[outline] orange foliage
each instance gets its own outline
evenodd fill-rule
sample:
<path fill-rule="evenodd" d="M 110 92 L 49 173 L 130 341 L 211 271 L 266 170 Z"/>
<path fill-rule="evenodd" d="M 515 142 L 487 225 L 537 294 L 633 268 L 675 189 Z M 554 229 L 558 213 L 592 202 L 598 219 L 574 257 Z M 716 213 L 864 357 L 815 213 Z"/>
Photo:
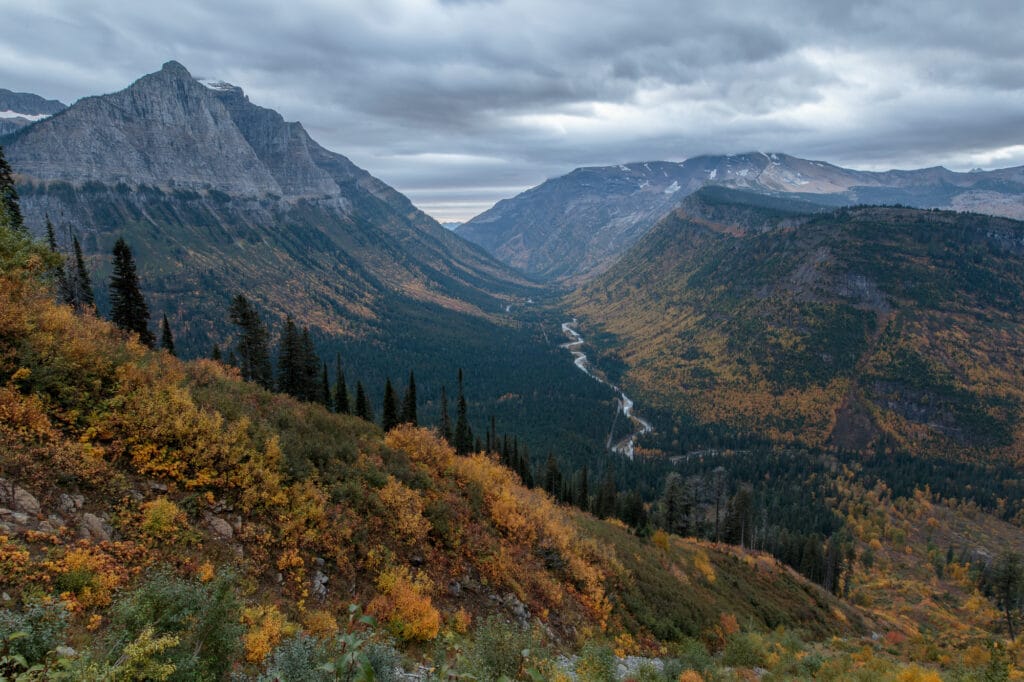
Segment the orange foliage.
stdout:
<path fill-rule="evenodd" d="M 405 565 L 384 569 L 377 580 L 377 588 L 381 593 L 368 604 L 368 610 L 387 622 L 393 634 L 406 640 L 432 640 L 439 634 L 441 622 L 440 613 L 433 607 L 430 594 L 434 586 L 425 573 L 420 572 L 413 576 Z"/>
<path fill-rule="evenodd" d="M 245 609 L 242 614 L 241 620 L 247 627 L 247 631 L 243 637 L 243 643 L 246 660 L 252 663 L 261 663 L 272 650 L 286 637 L 294 633 L 297 629 L 295 625 L 288 622 L 287 618 L 282 614 L 276 606 L 272 605 L 260 606 Z"/>

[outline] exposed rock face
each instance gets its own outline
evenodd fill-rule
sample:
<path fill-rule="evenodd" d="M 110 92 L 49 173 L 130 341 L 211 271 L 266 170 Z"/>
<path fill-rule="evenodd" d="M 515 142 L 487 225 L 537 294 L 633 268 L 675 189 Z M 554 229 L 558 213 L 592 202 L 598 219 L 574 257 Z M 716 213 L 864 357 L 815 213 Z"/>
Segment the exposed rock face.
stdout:
<path fill-rule="evenodd" d="M 87 512 L 82 515 L 81 523 L 79 527 L 79 537 L 97 542 L 101 542 L 110 541 L 113 533 L 112 529 L 108 523 L 98 516 Z"/>
<path fill-rule="evenodd" d="M 0 505 L 6 506 L 15 512 L 20 512 L 32 516 L 40 515 L 41 509 L 39 502 L 33 495 L 23 488 L 5 479 L 0 479 Z"/>
<path fill-rule="evenodd" d="M 206 349 L 222 340 L 226 330 L 213 328 L 224 316 L 224 301 L 239 290 L 264 303 L 270 322 L 289 314 L 328 336 L 376 333 L 383 300 L 394 308 L 394 294 L 479 316 L 502 310 L 506 293 L 518 293 L 527 282 L 478 248 L 457 237 L 411 205 L 407 198 L 344 157 L 318 146 L 299 123 L 287 122 L 279 113 L 253 105 L 239 88 L 223 83 L 207 85 L 193 78 L 181 64 L 172 62 L 114 94 L 84 98 L 63 112 L 3 139 L 7 158 L 18 175 L 23 211 L 28 228 L 41 235 L 47 215 L 54 219 L 59 241 L 70 241 L 70 231 L 77 232 L 87 255 L 109 254 L 112 243 L 122 234 L 132 245 L 151 307 L 179 312 L 169 321 L 183 331 L 182 348 Z M 99 292 L 101 311 L 106 292 Z"/>
<path fill-rule="evenodd" d="M 864 172 L 781 154 L 754 153 L 731 156 L 700 156 L 678 163 L 654 162 L 578 169 L 498 204 L 456 229 L 458 234 L 478 244 L 503 261 L 545 279 L 581 279 L 599 274 L 684 198 L 707 184 L 777 195 L 784 195 L 829 206 L 875 203 L 897 203 L 924 208 L 954 208 L 1017 218 L 1024 216 L 1024 167 L 983 172 L 957 173 L 940 167 L 910 171 Z"/>

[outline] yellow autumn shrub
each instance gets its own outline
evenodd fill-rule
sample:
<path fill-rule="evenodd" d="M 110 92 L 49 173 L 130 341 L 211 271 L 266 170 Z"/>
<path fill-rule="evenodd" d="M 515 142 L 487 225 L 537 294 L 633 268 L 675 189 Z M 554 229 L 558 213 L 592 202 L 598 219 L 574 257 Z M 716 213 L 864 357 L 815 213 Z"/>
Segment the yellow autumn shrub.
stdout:
<path fill-rule="evenodd" d="M 155 543 L 173 543 L 180 539 L 182 534 L 189 526 L 186 514 L 177 504 L 165 497 L 160 497 L 142 504 L 142 519 L 140 525 L 140 530 L 147 539 Z"/>
<path fill-rule="evenodd" d="M 455 451 L 448 443 L 439 437 L 435 431 L 421 427 L 415 427 L 409 424 L 403 424 L 392 429 L 385 437 L 385 444 L 390 448 L 404 451 L 412 461 L 430 466 L 437 471 L 445 471 L 455 458 Z"/>
<path fill-rule="evenodd" d="M 377 493 L 388 514 L 387 521 L 398 537 L 409 543 L 416 543 L 424 540 L 430 528 L 430 523 L 423 515 L 424 506 L 420 494 L 404 485 L 393 476 L 389 475 L 387 482 Z"/>
<path fill-rule="evenodd" d="M 439 634 L 441 623 L 441 615 L 433 605 L 430 594 L 434 587 L 428 576 L 421 572 L 413 576 L 405 565 L 386 568 L 377 579 L 376 584 L 380 594 L 372 600 L 368 606 L 368 610 L 386 623 L 393 634 L 405 640 L 432 640 Z"/>
<path fill-rule="evenodd" d="M 293 634 L 297 631 L 297 627 L 288 621 L 284 614 L 280 612 L 276 605 L 271 604 L 251 607 L 244 609 L 240 621 L 248 628 L 243 638 L 243 644 L 246 660 L 252 663 L 261 663 L 269 654 L 284 638 Z"/>

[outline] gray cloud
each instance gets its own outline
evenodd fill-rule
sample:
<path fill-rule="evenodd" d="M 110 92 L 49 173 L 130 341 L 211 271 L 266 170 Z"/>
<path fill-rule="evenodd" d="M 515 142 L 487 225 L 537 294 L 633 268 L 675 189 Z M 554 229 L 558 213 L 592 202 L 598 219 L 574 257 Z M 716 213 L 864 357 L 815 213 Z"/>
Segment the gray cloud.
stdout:
<path fill-rule="evenodd" d="M 313 0 L 274 2 L 180 0 L 162 7 L 123 0 L 53 0 L 44 4 L 0 0 L 8 31 L 0 48 L 0 86 L 66 100 L 119 89 L 173 57 L 197 74 L 241 84 L 252 100 L 303 122 L 315 138 L 389 182 L 441 219 L 464 219 L 501 198 L 577 166 L 769 149 L 866 168 L 908 167 L 941 164 L 956 168 L 1024 164 L 1024 5 L 1014 0 L 883 0 L 855 2 L 818 0 L 707 3 L 640 0 L 626 3 L 579 0 L 378 0 L 372 3 Z"/>

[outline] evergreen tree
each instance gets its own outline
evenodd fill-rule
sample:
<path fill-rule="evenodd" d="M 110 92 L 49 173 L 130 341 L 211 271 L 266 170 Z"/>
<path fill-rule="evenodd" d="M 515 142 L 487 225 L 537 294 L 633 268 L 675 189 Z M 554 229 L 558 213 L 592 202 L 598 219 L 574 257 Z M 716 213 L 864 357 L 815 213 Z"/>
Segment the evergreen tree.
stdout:
<path fill-rule="evenodd" d="M 272 389 L 273 379 L 270 358 L 268 333 L 254 306 L 241 293 L 232 300 L 230 311 L 230 321 L 240 327 L 240 335 L 237 346 L 237 357 L 232 353 L 234 364 L 238 366 L 244 379 L 254 382 L 267 389 Z"/>
<path fill-rule="evenodd" d="M 576 506 L 585 511 L 589 510 L 589 474 L 587 465 L 585 463 L 582 468 L 578 473 L 576 477 L 575 488 L 573 492 L 573 501 Z"/>
<path fill-rule="evenodd" d="M 606 518 L 615 514 L 616 504 L 616 487 L 612 471 L 609 466 L 605 471 L 604 477 L 596 495 L 594 506 L 594 514 L 601 518 Z"/>
<path fill-rule="evenodd" d="M 382 411 L 382 419 L 381 426 L 384 431 L 388 431 L 398 425 L 398 413 L 397 398 L 389 377 L 385 384 Z"/>
<path fill-rule="evenodd" d="M 303 400 L 310 402 L 318 401 L 320 392 L 319 377 L 321 362 L 315 350 L 308 327 L 304 327 L 300 339 L 300 392 L 299 397 Z"/>
<path fill-rule="evenodd" d="M 560 499 L 562 490 L 562 476 L 558 465 L 553 454 L 550 450 L 546 461 L 543 488 L 556 500 Z"/>
<path fill-rule="evenodd" d="M 328 370 L 326 362 L 322 362 L 322 367 L 320 397 L 319 402 L 330 411 L 332 405 L 332 399 L 328 374 Z"/>
<path fill-rule="evenodd" d="M 5 225 L 16 232 L 27 233 L 20 208 L 19 199 L 14 183 L 13 172 L 3 153 L 3 147 L 0 145 L 0 226 Z"/>
<path fill-rule="evenodd" d="M 349 398 L 344 373 L 341 362 L 340 353 L 336 354 L 336 375 L 334 391 L 334 411 L 340 414 L 348 414 L 350 411 Z"/>
<path fill-rule="evenodd" d="M 464 393 L 463 384 L 463 375 L 461 367 L 458 373 L 458 389 L 457 412 L 456 422 L 454 434 L 454 447 L 458 455 L 465 455 L 471 452 L 473 445 L 473 435 L 468 421 L 467 406 Z"/>
<path fill-rule="evenodd" d="M 441 414 L 440 419 L 440 428 L 442 437 L 451 445 L 453 438 L 451 424 L 448 407 L 448 401 L 446 391 L 446 387 L 442 385 L 440 399 Z"/>
<path fill-rule="evenodd" d="M 167 351 L 170 355 L 174 356 L 176 355 L 173 336 L 166 314 L 163 314 L 161 325 L 161 348 Z"/>
<path fill-rule="evenodd" d="M 69 305 L 73 304 L 70 287 L 68 281 L 65 259 L 59 249 L 56 239 L 53 224 L 47 214 L 46 219 L 47 242 L 50 251 L 60 257 L 60 261 L 51 268 L 50 274 L 56 288 L 59 301 Z"/>
<path fill-rule="evenodd" d="M 302 363 L 300 357 L 300 342 L 297 330 L 292 318 L 289 314 L 286 319 L 279 344 L 277 363 L 277 390 L 297 398 L 302 398 Z"/>
<path fill-rule="evenodd" d="M 141 342 L 148 347 L 153 347 L 155 340 L 149 329 L 149 311 L 140 289 L 136 267 L 131 250 L 123 238 L 118 238 L 113 248 L 113 271 L 110 282 L 111 320 L 116 326 L 127 331 L 137 333 Z"/>
<path fill-rule="evenodd" d="M 410 370 L 409 381 L 404 397 L 400 418 L 401 423 L 407 423 L 417 427 L 418 424 L 416 387 L 414 373 Z"/>
<path fill-rule="evenodd" d="M 74 270 L 68 277 L 69 291 L 69 303 L 79 312 L 95 309 L 95 300 L 92 288 L 90 275 L 85 264 L 80 243 L 76 234 L 73 238 Z"/>
<path fill-rule="evenodd" d="M 366 396 L 361 381 L 357 381 L 355 405 L 355 416 L 359 417 L 367 421 L 373 421 L 372 409 Z"/>
<path fill-rule="evenodd" d="M 214 344 L 211 352 L 210 359 L 218 362 L 222 361 L 222 356 L 221 351 L 218 344 Z"/>

